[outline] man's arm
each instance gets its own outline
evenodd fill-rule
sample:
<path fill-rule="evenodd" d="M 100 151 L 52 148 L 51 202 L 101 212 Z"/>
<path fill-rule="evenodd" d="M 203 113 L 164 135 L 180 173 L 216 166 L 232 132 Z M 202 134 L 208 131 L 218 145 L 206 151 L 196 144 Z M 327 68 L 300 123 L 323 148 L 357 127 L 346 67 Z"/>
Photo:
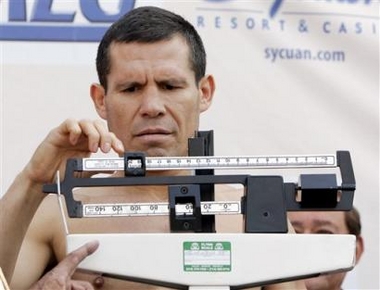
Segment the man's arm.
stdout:
<path fill-rule="evenodd" d="M 16 178 L 10 187 L 0 201 L 0 238 L 1 242 L 0 251 L 0 266 L 3 270 L 6 280 L 11 280 L 20 248 L 29 225 L 37 209 L 46 195 L 42 191 L 43 184 L 53 182 L 57 171 L 63 172 L 68 158 L 77 157 L 88 157 L 91 153 L 95 152 L 100 148 L 105 154 L 112 149 L 121 154 L 125 151 L 122 144 L 113 133 L 109 132 L 102 121 L 93 121 L 85 120 L 79 121 L 68 119 L 59 126 L 51 131 L 45 139 L 38 147 L 28 164 Z"/>
<path fill-rule="evenodd" d="M 25 177 L 25 172 L 21 172 L 16 178 L 6 193 L 0 201 L 0 238 L 1 242 L 0 251 L 0 265 L 3 270 L 6 280 L 10 281 L 12 276 L 18 254 L 24 237 L 30 223 L 39 205 L 45 196 L 41 191 L 41 187 L 36 184 L 34 184 Z"/>

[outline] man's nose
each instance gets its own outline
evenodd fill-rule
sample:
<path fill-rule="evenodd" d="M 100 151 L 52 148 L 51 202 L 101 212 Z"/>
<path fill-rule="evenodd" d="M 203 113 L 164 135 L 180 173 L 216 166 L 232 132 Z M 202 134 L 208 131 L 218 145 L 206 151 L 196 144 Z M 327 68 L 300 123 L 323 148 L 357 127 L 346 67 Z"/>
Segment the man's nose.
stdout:
<path fill-rule="evenodd" d="M 153 118 L 164 114 L 165 112 L 164 98 L 163 98 L 162 94 L 157 86 L 152 85 L 145 88 L 141 97 L 140 112 L 140 114 L 144 116 Z"/>

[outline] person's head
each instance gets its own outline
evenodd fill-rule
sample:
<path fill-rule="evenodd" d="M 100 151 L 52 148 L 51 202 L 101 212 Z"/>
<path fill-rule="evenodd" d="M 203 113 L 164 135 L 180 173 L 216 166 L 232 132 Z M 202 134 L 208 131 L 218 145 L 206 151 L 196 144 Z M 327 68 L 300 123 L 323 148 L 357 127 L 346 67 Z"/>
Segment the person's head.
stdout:
<path fill-rule="evenodd" d="M 97 69 L 100 85 L 91 85 L 91 95 L 99 115 L 108 122 L 109 129 L 121 139 L 126 149 L 136 151 L 145 151 L 148 155 L 155 156 L 185 155 L 187 151 L 187 139 L 193 136 L 199 125 L 199 115 L 210 106 L 214 90 L 214 82 L 212 76 L 206 74 L 206 53 L 201 39 L 194 27 L 181 16 L 160 8 L 147 6 L 134 9 L 124 15 L 109 28 L 100 43 L 96 60 Z"/>
<path fill-rule="evenodd" d="M 165 40 L 169 40 L 176 36 L 181 36 L 186 42 L 190 50 L 188 55 L 191 68 L 194 72 L 195 80 L 197 84 L 205 74 L 206 70 L 206 54 L 202 40 L 194 27 L 186 20 L 182 17 L 169 11 L 156 7 L 151 7 L 147 6 L 138 8 L 132 10 L 110 26 L 100 42 L 96 59 L 96 66 L 100 84 L 107 90 L 107 76 L 111 69 L 110 56 L 110 46 L 114 43 L 129 43 L 133 42 L 142 43 L 152 43 Z"/>
<path fill-rule="evenodd" d="M 356 236 L 356 263 L 358 262 L 364 250 L 364 246 L 363 239 L 361 235 L 361 222 L 359 213 L 355 207 L 350 211 L 306 211 L 288 212 L 288 217 L 295 231 L 302 234 L 351 234 Z M 346 274 L 346 272 L 327 274 L 305 280 L 306 286 L 308 290 L 330 290 L 341 289 L 342 284 Z"/>

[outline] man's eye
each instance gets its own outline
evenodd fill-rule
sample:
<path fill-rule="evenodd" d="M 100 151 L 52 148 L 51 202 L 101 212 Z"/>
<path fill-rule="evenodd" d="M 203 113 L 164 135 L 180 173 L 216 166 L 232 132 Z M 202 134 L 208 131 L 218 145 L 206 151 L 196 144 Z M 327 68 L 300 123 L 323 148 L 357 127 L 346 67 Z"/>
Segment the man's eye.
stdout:
<path fill-rule="evenodd" d="M 315 232 L 318 234 L 335 234 L 330 230 L 325 229 L 321 229 Z"/>
<path fill-rule="evenodd" d="M 172 85 L 168 84 L 163 84 L 162 87 L 164 90 L 172 90 L 176 89 L 176 87 Z"/>
<path fill-rule="evenodd" d="M 134 86 L 133 87 L 129 87 L 122 90 L 122 92 L 131 93 L 136 92 L 138 89 L 138 87 Z"/>

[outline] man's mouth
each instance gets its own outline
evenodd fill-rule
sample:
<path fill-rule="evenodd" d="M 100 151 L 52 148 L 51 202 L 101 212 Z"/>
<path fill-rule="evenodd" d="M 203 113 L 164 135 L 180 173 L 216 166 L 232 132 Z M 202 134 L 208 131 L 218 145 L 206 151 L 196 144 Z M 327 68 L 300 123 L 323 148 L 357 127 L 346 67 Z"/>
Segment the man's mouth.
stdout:
<path fill-rule="evenodd" d="M 164 129 L 158 128 L 152 129 L 154 128 L 150 128 L 142 130 L 135 135 L 138 137 L 146 136 L 157 135 L 169 135 L 170 133 L 169 131 Z"/>

